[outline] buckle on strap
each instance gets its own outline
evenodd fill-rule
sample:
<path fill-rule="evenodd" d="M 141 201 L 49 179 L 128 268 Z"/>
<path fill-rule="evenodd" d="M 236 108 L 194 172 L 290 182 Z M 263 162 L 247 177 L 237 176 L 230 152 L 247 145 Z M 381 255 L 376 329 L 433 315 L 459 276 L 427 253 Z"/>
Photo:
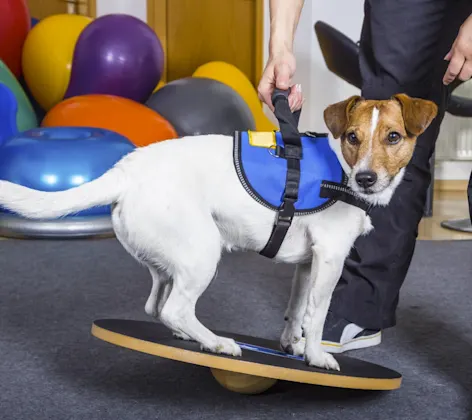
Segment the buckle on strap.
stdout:
<path fill-rule="evenodd" d="M 284 146 L 278 145 L 276 147 L 276 153 L 277 157 L 285 158 L 286 159 L 290 159 L 301 160 L 303 157 L 303 150 L 301 146 L 286 143 Z M 285 141 L 285 138 L 282 139 Z"/>
<path fill-rule="evenodd" d="M 278 212 L 276 225 L 280 223 L 278 222 L 288 223 L 288 225 L 290 225 L 294 216 L 295 211 L 295 207 L 294 204 L 296 200 L 296 199 L 285 197 L 283 202 L 282 203 Z"/>

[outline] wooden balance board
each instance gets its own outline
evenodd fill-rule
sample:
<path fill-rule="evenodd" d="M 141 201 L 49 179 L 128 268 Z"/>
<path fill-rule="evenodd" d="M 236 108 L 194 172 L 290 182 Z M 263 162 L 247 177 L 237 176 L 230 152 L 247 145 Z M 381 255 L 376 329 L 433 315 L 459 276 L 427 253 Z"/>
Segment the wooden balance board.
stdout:
<path fill-rule="evenodd" d="M 165 326 L 159 323 L 131 320 L 109 319 L 94 320 L 91 333 L 97 338 L 116 345 L 141 352 L 177 361 L 208 367 L 219 384 L 235 393 L 256 394 L 266 391 L 279 380 L 342 388 L 370 390 L 393 390 L 400 387 L 402 378 L 399 373 L 382 366 L 342 355 L 334 355 L 340 365 L 340 371 L 327 370 L 308 366 L 301 357 L 289 355 L 281 351 L 278 342 L 269 340 L 225 332 L 215 331 L 218 335 L 234 339 L 242 347 L 242 356 L 238 357 L 215 354 L 200 350 L 199 343 L 176 339 Z"/>

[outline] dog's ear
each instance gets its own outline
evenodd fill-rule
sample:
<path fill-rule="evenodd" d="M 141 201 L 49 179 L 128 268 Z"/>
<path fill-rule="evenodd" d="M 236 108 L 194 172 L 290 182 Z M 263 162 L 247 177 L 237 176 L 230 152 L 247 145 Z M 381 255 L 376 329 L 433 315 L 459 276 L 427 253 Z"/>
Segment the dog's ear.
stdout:
<path fill-rule="evenodd" d="M 339 138 L 346 130 L 348 126 L 349 118 L 350 113 L 355 105 L 364 98 L 357 95 L 354 95 L 345 100 L 331 105 L 327 107 L 324 111 L 324 119 L 325 123 L 329 130 L 332 134 L 335 139 Z"/>
<path fill-rule="evenodd" d="M 428 100 L 417 98 L 413 98 L 405 94 L 396 94 L 391 98 L 396 100 L 400 103 L 405 127 L 408 133 L 414 136 L 418 136 L 426 130 L 438 113 L 438 106 L 433 102 Z"/>

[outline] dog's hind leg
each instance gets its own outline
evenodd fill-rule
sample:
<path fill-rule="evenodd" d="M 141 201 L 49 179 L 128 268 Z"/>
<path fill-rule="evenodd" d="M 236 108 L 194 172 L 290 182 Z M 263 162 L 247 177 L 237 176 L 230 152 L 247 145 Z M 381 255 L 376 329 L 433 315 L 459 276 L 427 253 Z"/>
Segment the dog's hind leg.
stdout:
<path fill-rule="evenodd" d="M 302 338 L 303 331 L 302 326 L 307 305 L 307 301 L 310 290 L 312 274 L 312 264 L 297 264 L 293 278 L 290 299 L 285 314 L 285 327 L 280 340 L 281 348 L 287 353 L 303 357 L 305 348 L 305 342 Z"/>
<path fill-rule="evenodd" d="M 151 291 L 145 306 L 145 312 L 152 317 L 159 318 L 161 311 L 169 296 L 172 289 L 172 280 L 161 270 L 156 269 L 155 267 L 149 264 L 146 264 L 152 277 L 152 286 Z M 177 338 L 184 340 L 191 340 L 190 336 L 178 331 L 173 331 L 173 335 Z"/>
<path fill-rule="evenodd" d="M 215 274 L 220 257 L 221 249 L 219 233 L 214 225 L 215 235 L 212 234 L 210 225 L 206 224 L 204 228 L 209 229 L 204 233 L 205 243 L 194 246 L 189 250 L 182 249 L 183 258 L 179 258 L 178 264 L 172 264 L 176 269 L 172 276 L 172 289 L 169 296 L 162 309 L 160 316 L 161 321 L 171 330 L 188 336 L 199 343 L 202 349 L 212 352 L 237 356 L 241 355 L 241 349 L 233 339 L 218 336 L 204 326 L 197 318 L 195 312 L 197 301 L 210 284 Z"/>
<path fill-rule="evenodd" d="M 169 297 L 165 304 L 161 313 L 161 321 L 169 328 L 173 331 L 183 335 L 187 335 L 192 339 L 200 343 L 202 349 L 215 353 L 219 353 L 237 356 L 241 355 L 241 350 L 234 340 L 216 335 L 204 326 L 197 318 L 195 312 L 195 308 L 198 298 L 203 292 L 211 281 L 212 276 L 198 277 L 189 273 L 180 273 L 174 277 L 174 283 Z M 202 283 L 204 279 L 206 284 Z"/>
<path fill-rule="evenodd" d="M 150 316 L 157 318 L 162 309 L 164 303 L 169 295 L 171 286 L 169 277 L 162 271 L 159 270 L 150 264 L 146 264 L 150 272 L 152 279 L 152 286 L 150 294 L 146 302 L 145 307 L 145 312 Z"/>

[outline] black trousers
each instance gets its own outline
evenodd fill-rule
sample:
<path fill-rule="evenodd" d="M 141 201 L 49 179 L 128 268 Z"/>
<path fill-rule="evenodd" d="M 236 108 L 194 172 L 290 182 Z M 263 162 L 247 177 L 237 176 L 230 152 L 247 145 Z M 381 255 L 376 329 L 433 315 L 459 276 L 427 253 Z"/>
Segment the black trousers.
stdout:
<path fill-rule="evenodd" d="M 418 225 L 422 218 L 428 189 L 431 179 L 430 159 L 433 154 L 441 123 L 450 98 L 451 88 L 443 86 L 442 79 L 448 63 L 443 59 L 451 47 L 463 22 L 472 12 L 472 0 L 365 0 L 365 11 L 360 43 L 360 68 L 363 80 L 362 95 L 369 99 L 385 99 L 396 93 L 405 93 L 411 96 L 433 100 L 439 106 L 439 114 L 424 134 L 419 137 L 413 158 L 406 171 L 404 180 L 398 188 L 390 204 L 384 208 L 377 208 L 372 212 L 373 232 L 358 239 L 346 262 L 341 278 L 333 296 L 330 310 L 336 314 L 363 327 L 371 329 L 381 329 L 394 326 L 396 321 L 395 315 L 401 287 L 405 279 L 413 256 L 418 230 Z"/>

